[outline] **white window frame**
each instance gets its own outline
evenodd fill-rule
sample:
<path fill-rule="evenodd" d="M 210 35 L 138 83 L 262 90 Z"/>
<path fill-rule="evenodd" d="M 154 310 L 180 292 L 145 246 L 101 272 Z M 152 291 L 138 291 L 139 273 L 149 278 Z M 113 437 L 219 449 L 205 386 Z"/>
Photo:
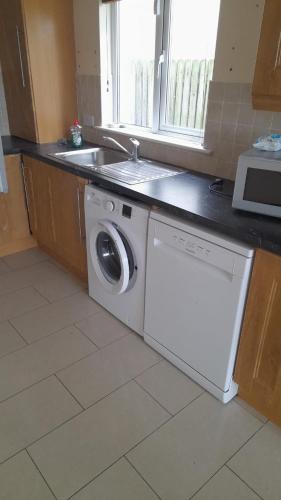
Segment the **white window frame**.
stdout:
<path fill-rule="evenodd" d="M 171 6 L 172 0 L 154 0 L 154 13 L 156 20 L 155 53 L 154 74 L 153 101 L 153 108 L 152 127 L 145 127 L 119 122 L 120 112 L 119 106 L 120 102 L 120 87 L 118 73 L 120 48 L 118 35 L 119 29 L 119 2 L 110 5 L 111 32 L 110 36 L 111 40 L 112 76 L 112 96 L 113 100 L 112 107 L 113 122 L 118 125 L 131 130 L 140 131 L 183 139 L 202 140 L 204 136 L 204 130 L 198 129 L 179 127 L 165 125 L 166 107 L 166 102 L 168 86 L 169 58 L 168 59 L 170 38 L 170 22 Z M 112 41 L 116 42 L 113 49 Z"/>

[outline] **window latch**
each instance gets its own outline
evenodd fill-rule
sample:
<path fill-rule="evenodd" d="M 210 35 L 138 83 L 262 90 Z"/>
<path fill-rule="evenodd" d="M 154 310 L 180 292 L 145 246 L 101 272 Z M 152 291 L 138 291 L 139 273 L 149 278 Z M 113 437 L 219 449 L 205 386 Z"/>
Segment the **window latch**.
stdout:
<path fill-rule="evenodd" d="M 161 71 L 161 67 L 162 65 L 165 61 L 165 51 L 163 50 L 159 57 L 158 64 L 157 78 L 159 79 L 160 77 Z"/>

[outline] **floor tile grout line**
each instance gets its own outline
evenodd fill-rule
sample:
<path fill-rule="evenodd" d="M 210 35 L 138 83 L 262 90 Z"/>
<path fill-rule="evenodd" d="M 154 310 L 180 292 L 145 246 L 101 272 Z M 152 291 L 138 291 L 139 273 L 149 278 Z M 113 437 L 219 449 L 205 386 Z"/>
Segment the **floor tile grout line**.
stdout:
<path fill-rule="evenodd" d="M 20 351 L 26 347 L 26 344 L 25 346 L 19 347 L 8 352 L 8 353 L 0 355 L 0 363 L 1 361 L 1 360 L 8 356 Z M 0 402 L 1 404 L 1 400 Z"/>
<path fill-rule="evenodd" d="M 124 455 L 122 455 L 115 460 L 103 470 L 96 475 L 92 478 L 86 483 L 77 490 L 70 495 L 66 500 L 70 500 L 88 486 L 109 469 L 115 465 L 123 458 L 124 458 Z"/>
<path fill-rule="evenodd" d="M 31 267 L 35 266 L 43 262 L 50 261 L 50 256 L 45 252 L 40 249 L 39 246 L 36 246 L 29 249 L 23 250 L 21 250 L 21 251 L 6 255 L 2 257 L 1 258 L 9 268 L 10 269 L 13 271 L 19 271 L 23 269 L 27 269 Z M 38 261 L 19 268 L 14 268 L 6 262 L 6 258 L 12 256 L 16 255 L 16 254 L 28 252 L 29 250 L 33 250 L 35 249 L 39 249 L 39 250 L 42 254 L 42 259 L 38 260 Z"/>
<path fill-rule="evenodd" d="M 49 304 L 53 303 L 44 295 L 36 288 L 36 284 L 33 283 L 32 286 L 37 293 L 44 299 L 46 300 L 48 304 Z"/>
<path fill-rule="evenodd" d="M 130 378 L 120 385 L 108 393 L 104 395 L 94 402 L 89 405 L 85 406 L 84 407 L 80 401 L 80 406 L 81 404 L 86 411 L 102 401 L 106 398 L 110 396 L 128 384 L 132 382 L 136 383 L 136 385 L 142 389 L 143 390 L 143 388 L 136 382 L 134 378 Z M 162 404 L 158 405 L 167 412 L 167 410 L 160 405 Z M 151 397 L 149 393 L 146 392 L 148 391 L 144 391 L 145 392 Z M 151 366 L 152 367 L 159 363 L 157 362 L 156 364 Z M 59 372 L 57 372 L 58 376 L 59 379 Z M 158 401 L 154 400 L 156 402 L 159 404 Z M 145 370 L 140 374 L 144 373 Z M 95 353 L 96 352 L 92 353 L 95 354 Z M 64 370 L 59 370 L 62 371 Z"/>
<path fill-rule="evenodd" d="M 0 408 L 3 402 L 4 403 L 15 397 L 32 388 L 36 385 L 44 381 L 45 381 L 55 375 L 53 372 L 45 377 L 35 382 L 28 386 L 23 388 L 17 392 L 12 394 L 4 399 L 0 400 Z"/>
<path fill-rule="evenodd" d="M 172 413 L 163 405 L 158 401 L 156 397 L 155 397 L 144 387 L 139 383 L 136 379 L 147 371 L 151 368 L 155 366 L 159 363 L 163 361 L 161 359 L 159 362 L 143 371 L 141 374 L 136 376 L 133 380 L 156 402 L 166 411 L 173 417 L 177 415 L 183 410 L 197 399 L 206 392 L 203 388 L 201 388 L 201 392 L 185 405 L 174 413 Z"/>
<path fill-rule="evenodd" d="M 78 293 L 84 291 L 82 288 L 70 293 L 71 294 L 64 295 L 64 296 L 57 299 L 53 300 L 50 299 L 46 296 L 40 291 L 36 288 L 36 285 L 33 285 L 33 286 L 38 293 L 44 298 L 47 300 L 50 305 L 53 304 L 55 304 L 61 300 L 63 300 L 69 298 Z"/>
<path fill-rule="evenodd" d="M 9 320 L 11 320 L 18 319 L 24 317 L 28 314 L 35 311 L 51 305 L 56 305 L 65 300 L 66 300 L 71 297 L 64 297 L 66 298 L 62 298 L 54 302 L 50 303 L 46 301 L 46 304 L 44 304 L 33 309 L 25 312 L 21 314 L 18 316 L 9 318 L 2 320 L 0 320 L 2 322 Z M 33 286 L 27 286 L 20 290 L 24 290 L 26 288 L 31 288 L 35 291 L 37 292 Z M 74 296 L 82 293 L 82 291 L 80 291 L 73 294 L 72 297 Z M 92 314 L 94 314 L 95 313 L 92 313 L 88 315 L 81 319 L 85 319 Z M 48 334 L 43 337 L 50 335 L 51 334 Z M 15 293 L 13 292 L 8 292 L 11 293 Z M 70 323 L 73 324 L 73 323 L 74 322 Z"/>
<path fill-rule="evenodd" d="M 25 342 L 26 345 L 22 346 L 21 348 L 17 349 L 16 350 L 3 355 L 4 356 L 0 356 L 0 360 L 1 359 L 13 354 L 15 352 L 23 350 L 28 347 L 30 347 L 39 342 L 44 340 L 65 330 L 72 327 L 76 328 L 74 324 L 70 324 L 65 327 L 61 328 L 61 329 L 54 332 L 31 343 L 27 343 L 25 339 L 22 337 Z M 17 329 L 12 325 L 11 325 L 16 331 L 21 336 Z M 94 354 L 93 353 L 97 351 L 91 351 L 92 352 L 86 355 Z M 79 331 L 79 333 L 83 333 L 80 330 Z M 84 358 L 80 358 L 78 361 L 82 359 Z M 60 371 L 61 369 L 57 370 Z M 85 337 L 85 335 L 82 336 Z M 89 340 L 88 337 L 87 340 Z M 99 350 L 98 347 L 97 350 Z"/>
<path fill-rule="evenodd" d="M 242 444 L 239 448 L 239 449 L 234 452 L 226 461 L 225 464 L 228 464 L 230 460 L 232 460 L 236 454 L 240 452 L 241 449 L 253 439 L 256 435 L 257 434 L 261 431 L 266 424 L 267 423 L 263 423 L 256 418 L 251 415 L 254 418 L 260 423 L 260 427 Z"/>
<path fill-rule="evenodd" d="M 89 337 L 79 328 L 78 324 L 74 322 L 73 325 L 82 335 L 94 345 L 97 349 L 98 350 L 102 349 Z M 85 320 L 80 320 L 83 321 Z"/>
<path fill-rule="evenodd" d="M 30 265 L 18 268 L 14 268 L 10 267 L 7 263 L 5 264 L 9 267 L 9 271 L 7 272 L 13 272 L 15 273 L 28 270 L 31 268 L 44 263 L 47 262 L 51 262 L 47 259 L 44 260 L 40 261 L 39 261 L 35 263 L 31 264 Z M 15 254 L 10 254 L 13 255 Z"/>
<path fill-rule="evenodd" d="M 25 450 L 29 458 L 38 472 L 42 478 L 44 482 L 53 496 L 54 498 L 54 499 L 58 500 L 57 497 L 51 487 L 48 483 L 44 476 L 40 470 L 36 463 L 33 459 L 33 458 L 29 452 L 27 448 L 25 448 Z"/>
<path fill-rule="evenodd" d="M 85 409 L 87 409 L 93 406 L 99 402 L 106 397 L 110 396 L 111 394 L 115 392 L 122 387 L 132 381 L 133 381 L 145 392 L 159 405 L 167 412 L 172 416 L 171 417 L 171 419 L 169 419 L 156 429 L 149 435 L 144 438 L 144 440 L 148 438 L 149 436 L 155 432 L 161 427 L 166 424 L 166 423 L 192 403 L 201 396 L 204 392 L 202 393 L 196 398 L 189 403 L 183 408 L 173 415 L 170 414 L 171 413 L 156 400 L 148 391 L 137 382 L 136 378 L 142 374 L 138 374 L 134 379 L 131 379 L 117 388 L 117 389 L 108 394 L 104 397 L 94 403 L 88 407 Z M 249 411 L 241 405 L 241 406 L 244 410 L 245 411 L 261 423 L 261 425 L 259 429 L 239 448 L 228 460 L 228 461 L 224 463 L 222 467 L 217 471 L 216 472 L 212 477 L 216 474 L 217 474 L 220 469 L 224 466 L 225 466 L 230 470 L 256 494 L 261 498 L 246 482 L 235 473 L 227 463 L 228 462 L 249 442 L 255 435 L 256 434 L 265 426 L 267 422 L 262 422 L 258 417 L 254 417 L 251 413 L 250 411 Z M 43 380 L 45 380 L 53 375 L 59 380 L 65 388 L 77 402 L 79 405 L 80 406 L 81 406 L 79 402 L 68 389 L 68 388 L 64 386 L 64 385 L 61 381 L 56 375 L 56 373 L 55 373 L 48 375 L 45 379 L 41 379 L 41 380 L 31 385 L 35 385 Z M 98 346 L 86 335 L 77 327 L 75 323 L 71 325 L 68 326 L 75 326 L 79 331 L 82 334 L 91 342 L 96 346 L 98 350 L 99 350 Z M 44 296 L 42 296 L 42 294 L 33 286 L 28 286 L 23 288 L 35 288 L 35 289 L 45 300 L 49 300 Z M 118 339 L 117 339 L 103 347 L 102 349 L 115 342 L 120 340 L 128 335 L 130 334 L 128 334 Z M 90 353 L 86 356 L 76 361 L 70 365 L 68 366 L 70 366 L 75 363 L 80 361 L 86 357 L 87 357 L 91 355 L 95 353 L 92 353 L 94 352 Z M 57 331 L 44 337 L 40 339 L 38 339 L 38 341 L 42 340 L 47 337 L 53 334 L 53 333 L 57 333 L 63 329 L 61 329 Z M 81 412 L 77 414 L 72 417 L 68 421 L 71 420 L 82 413 L 83 413 L 83 409 L 82 412 Z M 148 367 L 142 372 L 140 373 L 143 373 L 151 368 L 152 367 Z M 162 361 L 161 358 L 158 362 L 151 366 L 154 366 L 161 362 Z M 129 459 L 125 456 L 127 455 L 123 455 L 126 460 L 130 463 Z M 30 386 L 22 390 L 21 392 L 22 392 L 30 387 Z M 52 432 L 57 428 L 55 428 L 48 433 L 48 434 Z M 123 457 L 119 457 L 117 461 L 115 462 L 113 463 L 115 463 Z M 134 447 L 138 446 L 143 440 L 136 445 Z M 139 472 L 135 469 L 138 474 L 142 477 Z M 52 302 L 49 303 L 53 304 L 51 303 L 56 303 L 56 301 Z M 238 401 L 235 402 L 240 406 Z M 91 315 L 97 314 L 95 313 L 91 313 Z M 59 426 L 59 427 L 65 423 L 67 423 L 67 421 Z M 112 466 L 114 464 L 111 464 L 108 468 Z M 101 472 L 101 474 L 106 470 L 108 469 L 105 469 L 105 470 Z M 26 341 L 23 337 L 23 339 L 26 344 Z M 31 345 L 33 344 L 28 344 L 25 346 Z M 82 489 L 86 486 L 84 485 L 81 489 Z M 64 369 L 65 368 L 58 370 L 60 371 Z M 128 453 L 132 450 L 125 452 Z M 76 292 L 72 295 L 74 295 L 78 292 Z M 68 297 L 64 297 L 62 300 Z M 209 482 L 209 481 L 211 478 L 206 481 Z M 193 497 L 196 493 L 191 497 L 192 499 Z M 17 329 L 12 325 L 13 328 Z M 90 482 L 91 482 L 94 480 L 92 479 Z M 148 486 L 152 489 L 150 485 Z M 85 318 L 86 319 L 88 316 L 85 317 Z M 23 315 L 26 314 L 25 312 Z M 8 321 L 10 322 L 9 318 Z M 73 496 L 72 494 L 71 498 Z M 13 319 L 15 318 L 10 318 Z"/>
<path fill-rule="evenodd" d="M 75 361 L 64 367 L 52 372 L 46 376 L 36 381 L 31 384 L 12 394 L 4 399 L 0 400 L 0 404 L 14 397 L 37 384 L 51 377 L 52 376 L 54 376 L 65 369 L 70 367 L 76 363 L 77 362 L 81 361 L 86 358 L 92 355 L 92 354 L 97 351 L 93 351 Z M 14 353 L 10 353 L 11 355 Z"/>
<path fill-rule="evenodd" d="M 19 331 L 17 327 L 11 323 L 10 323 L 12 326 L 19 334 L 25 340 L 26 346 L 22 347 L 24 348 L 28 346 L 31 346 L 36 343 L 42 341 L 47 338 L 60 332 L 66 328 L 68 328 L 75 325 L 71 324 L 73 323 L 66 325 L 66 326 L 48 334 L 48 335 L 42 337 L 31 342 L 28 342 L 22 335 Z"/>
<path fill-rule="evenodd" d="M 26 340 L 22 335 L 17 329 L 14 325 L 13 326 L 10 320 L 7 320 L 7 321 L 12 328 L 13 328 L 23 341 L 24 341 L 25 345 L 18 349 L 16 350 L 21 350 L 23 348 L 29 345 Z M 9 352 L 7 355 L 10 354 Z M 1 357 L 3 357 L 2 355 Z"/>
<path fill-rule="evenodd" d="M 261 414 L 260 413 L 261 417 L 258 416 L 253 413 L 251 413 L 250 409 L 247 409 L 239 399 L 239 394 L 238 396 L 237 394 L 238 398 L 236 397 L 232 400 L 234 401 L 242 408 L 255 418 L 261 422 L 262 424 L 266 424 L 269 420 Z M 258 413 L 259 413 L 253 406 L 252 408 Z M 264 417 L 263 419 L 261 418 Z"/>
<path fill-rule="evenodd" d="M 123 387 L 132 382 L 134 382 L 142 389 L 143 389 L 134 379 L 130 379 L 110 393 L 104 396 L 89 406 L 84 408 L 82 404 L 70 393 L 79 404 L 81 411 L 74 415 L 45 434 L 41 436 L 28 445 L 28 448 L 48 435 L 61 427 L 65 424 L 78 417 L 83 413 L 97 404 L 103 400 L 109 397 Z M 125 456 L 129 453 L 134 449 L 146 439 L 156 432 L 163 426 L 166 424 L 182 411 L 185 409 L 198 399 L 205 394 L 205 391 L 191 401 L 183 408 L 173 415 L 169 414 L 169 417 L 161 424 L 150 433 L 142 439 L 126 452 L 123 456 Z M 24 389 L 18 393 L 8 398 L 0 403 L 4 402 L 32 387 L 49 378 L 54 377 L 61 382 L 57 376 L 56 378 L 56 373 L 52 373 L 52 374 Z M 226 465 L 241 448 L 266 424 L 263 424 L 229 459 L 222 465 Z M 22 449 L 17 451 L 17 452 L 0 463 L 1 465 L 21 451 Z M 158 401 L 151 398 L 152 399 L 159 404 Z M 150 397 L 150 394 L 145 391 Z"/>
<path fill-rule="evenodd" d="M 229 457 L 215 473 L 211 475 L 205 483 L 188 499 L 186 500 L 192 500 L 192 499 L 205 485 L 210 482 L 217 473 L 224 467 L 226 467 L 233 472 L 234 472 L 228 464 L 228 463 L 251 439 L 264 427 L 266 423 L 263 424 L 259 421 L 261 423 L 261 427 L 254 432 L 254 434 L 250 437 Z M 235 475 L 240 479 L 242 479 L 236 473 Z M 256 494 L 257 494 L 254 490 L 250 487 L 251 490 Z M 247 484 L 246 482 L 242 480 L 243 483 Z M 244 409 L 243 407 L 244 411 L 248 411 Z"/>
<path fill-rule="evenodd" d="M 225 463 L 223 463 L 206 481 L 189 497 L 185 500 L 191 500 L 207 485 L 216 475 L 217 474 L 225 467 Z"/>
<path fill-rule="evenodd" d="M 76 397 L 70 390 L 57 375 L 58 374 L 54 374 L 54 376 L 59 383 L 60 383 L 70 396 L 74 399 L 81 409 L 83 411 L 86 409 L 84 408 Z"/>
<path fill-rule="evenodd" d="M 263 424 L 259 421 L 261 423 L 261 427 L 255 431 L 255 433 L 250 437 L 226 460 L 201 486 L 193 495 L 186 500 L 192 500 L 196 494 L 204 488 L 214 477 L 223 467 L 226 467 L 233 472 L 231 468 L 228 466 L 228 462 L 246 445 L 261 429 L 265 424 Z M 241 478 L 236 474 L 239 479 Z M 254 491 L 251 487 L 250 490 Z M 252 416 L 254 415 L 250 415 L 254 418 L 257 418 Z M 243 407 L 244 411 L 247 411 L 244 409 Z"/>
<path fill-rule="evenodd" d="M 251 486 L 242 478 L 233 470 L 231 468 L 227 463 L 225 463 L 225 467 L 231 472 L 243 483 L 256 495 L 257 495 L 260 500 L 264 500 L 262 496 L 256 491 L 254 490 L 252 486 Z"/>
<path fill-rule="evenodd" d="M 35 287 L 34 283 L 30 282 L 31 283 L 26 283 L 18 287 L 18 286 L 15 288 L 9 288 L 8 292 L 2 293 L 0 291 L 0 298 L 6 296 L 6 295 L 14 293 L 19 292 L 27 288 L 31 287 L 35 288 Z"/>
<path fill-rule="evenodd" d="M 166 408 L 145 388 L 135 379 L 139 376 L 133 379 L 136 384 L 148 395 L 152 398 L 154 402 L 155 402 L 164 410 L 171 416 L 175 416 Z M 153 366 L 155 366 L 154 364 Z"/>
<path fill-rule="evenodd" d="M 198 399 L 205 394 L 206 394 L 206 392 L 203 388 L 202 392 L 199 393 L 201 394 L 199 394 L 193 399 L 182 408 L 175 413 L 171 415 L 173 416 L 171 417 L 174 417 L 178 415 L 184 410 L 188 407 Z"/>
<path fill-rule="evenodd" d="M 31 346 L 38 343 L 38 342 L 43 341 L 51 336 L 59 333 L 68 328 L 74 327 L 77 328 L 73 322 L 71 323 L 69 323 L 61 328 L 41 337 L 37 339 L 32 341 L 33 342 L 28 342 L 29 341 L 25 340 L 27 343 L 27 346 Z M 17 328 L 13 325 L 12 325 L 17 331 L 18 332 Z M 79 332 L 80 334 L 80 329 Z"/>
<path fill-rule="evenodd" d="M 50 303 L 54 303 L 55 302 L 63 299 L 64 297 L 54 300 L 56 301 L 51 301 L 36 288 L 37 285 L 38 287 L 37 281 L 35 284 L 32 280 L 29 284 L 28 282 L 24 284 L 11 289 L 9 289 L 9 291 L 4 293 L 0 293 L 0 298 L 3 296 L 7 295 L 10 293 L 14 293 L 22 290 L 29 287 L 33 287 L 40 295 Z M 26 270 L 30 268 L 30 267 L 35 268 L 33 267 L 39 266 L 47 262 L 51 264 L 52 266 L 52 263 L 48 261 L 44 261 L 33 265 L 23 269 L 10 271 L 8 273 L 4 273 L 5 275 L 10 274 L 16 274 Z M 59 271 L 62 275 L 63 279 L 66 276 L 70 276 L 73 280 L 73 276 L 72 274 L 68 272 L 64 272 L 60 271 L 57 267 L 53 266 L 55 267 L 55 271 Z M 84 290 L 85 292 L 85 288 L 81 285 L 81 289 L 79 290 Z M 78 292 L 77 291 L 72 293 L 74 294 Z M 79 280 L 75 277 L 75 279 Z"/>
<path fill-rule="evenodd" d="M 14 320 L 16 320 L 27 314 L 31 313 L 49 305 L 50 305 L 46 300 L 46 299 L 41 296 L 33 286 L 27 286 L 20 290 L 18 290 L 14 292 L 9 292 L 9 294 L 4 295 L 6 296 L 10 294 L 17 293 L 18 291 L 22 291 L 26 289 L 31 289 L 39 295 L 41 299 L 45 300 L 45 304 L 42 304 L 39 306 L 32 307 L 32 309 L 29 309 L 17 316 L 8 317 L 3 320 L 4 319 L 0 319 L 1 322 L 7 321 L 11 322 L 11 323 L 14 328 L 14 326 L 12 322 Z M 3 297 L 3 295 L 0 296 Z"/>
<path fill-rule="evenodd" d="M 62 327 L 61 327 L 57 330 L 51 332 L 41 337 L 30 342 L 25 339 L 25 342 L 27 342 L 27 345 L 31 345 L 43 340 L 48 337 L 63 330 L 72 326 L 73 326 L 78 329 L 80 333 L 82 333 L 73 320 L 72 322 L 68 323 Z M 77 321 L 83 321 L 87 319 L 88 317 L 98 313 L 90 313 L 90 315 L 87 315 Z M 58 304 L 61 300 L 65 300 L 61 299 L 58 301 L 46 304 L 42 307 Z M 11 318 L 11 320 L 20 318 L 26 314 L 25 312 L 24 314 L 20 316 L 15 318 Z M 11 324 L 17 331 L 19 333 L 18 329 L 16 327 L 12 322 Z M 83 333 L 84 338 L 86 336 L 89 341 L 91 340 L 84 334 Z M 72 295 L 72 297 L 78 293 L 76 291 L 76 293 Z M 36 308 L 36 310 L 40 309 L 42 306 L 38 307 L 40 308 Z M 28 310 L 27 315 L 29 312 L 33 312 Z M 71 297 L 66 297 L 64 298 L 66 299 Z M 5 320 L 1 322 L 8 321 L 6 320 Z"/>
<path fill-rule="evenodd" d="M 99 351 L 107 347 L 108 346 L 103 347 L 91 352 L 67 365 L 53 372 L 31 384 L 12 394 L 6 398 L 0 400 L 0 405 L 6 401 L 21 393 L 39 383 L 54 375 L 58 375 L 58 379 L 61 381 L 59 377 L 60 372 L 71 367 L 77 363 L 89 357 Z M 71 328 L 71 326 L 77 327 L 73 324 L 66 327 L 51 334 L 46 337 L 39 339 L 31 344 L 28 344 L 17 350 L 2 356 L 0 359 L 4 358 L 14 353 L 22 350 L 33 345 L 35 343 L 42 341 L 46 338 L 56 334 L 62 331 L 66 328 Z M 84 409 L 87 409 L 111 394 L 131 381 L 135 378 L 131 378 L 113 391 L 107 394 L 97 401 Z M 136 376 L 139 376 L 147 370 L 158 364 L 161 360 L 146 369 Z M 131 333 L 114 341 L 107 345 L 110 345 L 130 335 Z"/>
<path fill-rule="evenodd" d="M 23 447 L 14 452 L 13 454 L 1 461 L 0 462 L 0 466 L 1 466 L 8 461 L 13 458 L 18 454 L 26 449 L 27 452 L 30 447 L 31 447 L 37 443 L 37 442 L 46 437 L 54 431 L 55 431 L 60 428 L 64 425 L 68 423 L 73 419 L 78 416 L 82 414 L 85 410 L 82 410 L 73 415 L 53 428 L 36 439 L 32 441 Z"/>
<path fill-rule="evenodd" d="M 182 411 L 189 407 L 192 404 L 198 399 L 204 395 L 204 393 L 201 393 L 200 395 L 190 402 L 187 405 L 174 415 L 169 415 L 169 417 L 151 432 L 132 447 L 124 454 L 124 456 L 130 453 L 138 446 L 142 443 L 148 438 L 150 437 L 155 433 L 160 430 L 163 426 L 167 424 L 173 419 Z"/>
<path fill-rule="evenodd" d="M 118 339 L 117 339 L 110 343 L 100 348 L 97 348 L 97 350 L 90 353 L 84 357 L 74 362 L 70 365 L 64 368 L 57 370 L 56 375 L 73 365 L 87 358 L 92 355 L 98 354 L 98 352 L 105 350 L 105 349 L 113 344 L 114 344 L 121 341 L 126 338 L 133 334 L 130 333 L 126 335 Z M 137 377 L 143 374 L 147 369 L 151 368 L 160 362 L 158 361 L 152 365 L 141 372 L 137 375 L 135 376 Z M 130 381 L 134 380 L 134 376 L 121 385 L 120 387 L 124 385 Z M 108 393 L 105 397 L 111 394 L 112 393 Z M 87 336 L 83 335 L 89 340 Z M 114 393 L 118 388 L 113 391 Z M 76 324 L 72 325 L 75 326 L 75 325 Z M 94 342 L 93 345 L 95 345 Z"/>
<path fill-rule="evenodd" d="M 73 493 L 69 499 L 88 485 L 113 465 L 117 462 L 123 457 L 132 465 L 130 461 L 126 455 L 130 453 L 131 451 L 157 431 L 171 420 L 179 413 L 189 406 L 196 400 L 200 398 L 201 396 L 205 394 L 205 391 L 196 398 L 190 402 L 176 414 L 172 415 L 159 426 L 128 450 L 114 462 L 102 471 L 96 476 L 95 476 L 87 483 L 80 488 L 80 489 Z M 34 444 L 41 439 L 72 420 L 77 417 L 77 418 L 88 409 L 94 406 L 99 402 L 112 394 L 122 387 L 135 380 L 131 379 L 111 393 L 105 396 L 101 399 L 89 407 L 88 407 L 53 429 L 43 436 L 42 436 L 32 443 L 27 446 L 30 447 Z M 190 499 L 208 483 L 214 475 L 218 473 L 221 468 L 226 465 L 230 469 L 227 465 L 226 461 L 200 488 L 195 494 L 190 497 Z M 262 424 L 256 432 L 227 460 L 229 461 L 248 441 L 254 437 L 254 435 L 266 424 Z M 138 474 L 142 477 L 139 471 L 135 469 Z M 152 487 L 147 483 L 152 490 L 154 491 Z M 22 451 L 23 450 L 19 450 L 16 454 Z M 13 457 L 9 457 L 8 460 Z M 149 397 L 151 395 L 148 393 Z M 160 498 L 158 494 L 156 495 Z"/>
<path fill-rule="evenodd" d="M 78 323 L 74 323 L 74 326 L 89 340 L 97 347 L 97 350 L 101 350 L 105 348 L 110 345 L 114 344 L 114 343 L 119 341 L 125 337 L 127 337 L 130 335 L 135 334 L 135 332 L 129 332 L 125 334 L 117 339 L 113 340 L 110 342 L 102 346 L 101 347 L 96 344 L 87 334 L 82 331 L 78 325 Z M 95 314 L 97 314 L 96 312 Z M 87 319 L 86 317 L 85 319 Z M 82 319 L 81 321 L 83 321 Z"/>
<path fill-rule="evenodd" d="M 149 488 L 156 496 L 159 500 L 161 500 L 161 498 L 160 496 L 149 483 L 142 475 L 137 469 L 134 465 L 125 454 L 122 458 L 124 458 L 137 474 L 146 484 Z"/>
<path fill-rule="evenodd" d="M 78 417 L 97 404 L 103 400 L 109 397 L 120 389 L 133 381 L 133 379 L 131 379 L 110 393 L 106 395 L 88 407 L 84 408 L 79 402 L 79 406 L 81 407 L 81 411 L 80 411 L 52 429 L 27 445 L 27 446 L 18 450 L 13 454 L 2 461 L 0 461 L 0 465 L 6 462 L 25 449 L 29 448 L 35 444 L 42 439 L 71 421 Z M 47 379 L 52 377 L 56 377 L 55 373 L 51 375 L 40 381 L 32 385 L 32 387 Z M 164 423 L 168 422 L 174 416 L 170 416 Z M 130 449 L 125 453 L 128 453 L 132 450 Z M 21 391 L 22 392 L 29 389 L 28 388 Z M 118 458 L 118 460 L 123 456 L 125 456 L 125 454 Z M 138 442 L 134 447 L 137 446 Z M 149 437 L 150 433 L 147 437 Z M 3 401 L 0 404 L 1 405 Z"/>

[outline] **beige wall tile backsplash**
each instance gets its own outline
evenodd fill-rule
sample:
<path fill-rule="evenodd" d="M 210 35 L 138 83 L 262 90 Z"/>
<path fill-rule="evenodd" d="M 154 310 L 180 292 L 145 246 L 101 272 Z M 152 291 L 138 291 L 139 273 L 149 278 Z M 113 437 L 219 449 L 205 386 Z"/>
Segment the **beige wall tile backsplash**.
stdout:
<path fill-rule="evenodd" d="M 231 179 L 235 178 L 238 157 L 240 153 L 250 148 L 253 142 L 258 136 L 271 133 L 278 133 L 281 129 L 281 113 L 253 110 L 251 102 L 251 84 L 212 82 L 210 84 L 205 136 L 205 145 L 212 150 L 212 154 L 208 155 L 181 148 L 174 145 L 156 143 L 146 139 L 141 140 L 141 154 L 146 157 L 185 168 Z M 82 123 L 86 124 L 85 116 L 94 115 L 96 125 L 101 124 L 100 80 L 98 76 L 84 75 L 79 75 L 77 79 L 79 115 Z M 101 144 L 105 144 L 102 138 L 104 131 L 84 125 L 84 137 L 88 140 Z M 123 144 L 129 146 L 128 138 L 114 130 L 109 133 Z"/>
<path fill-rule="evenodd" d="M 279 133 L 281 129 L 281 113 L 276 113 L 264 111 L 256 111 L 252 108 L 251 99 L 251 84 L 229 83 L 216 82 L 212 81 L 210 84 L 209 99 L 207 117 L 205 139 L 205 144 L 214 151 L 215 162 L 215 175 L 219 175 L 234 179 L 239 154 L 244 151 L 250 148 L 257 137 L 271 133 Z"/>

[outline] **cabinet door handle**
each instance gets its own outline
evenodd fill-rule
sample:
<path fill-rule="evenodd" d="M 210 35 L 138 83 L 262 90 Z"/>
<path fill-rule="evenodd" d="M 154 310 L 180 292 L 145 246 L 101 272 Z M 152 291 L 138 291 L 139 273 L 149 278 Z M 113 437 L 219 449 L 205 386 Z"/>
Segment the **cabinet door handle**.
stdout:
<path fill-rule="evenodd" d="M 80 240 L 82 243 L 83 238 L 82 237 L 81 218 L 80 203 L 80 191 L 78 186 L 77 189 L 77 200 L 78 216 L 78 220 L 79 234 Z"/>
<path fill-rule="evenodd" d="M 24 89 L 26 86 L 25 78 L 24 73 L 23 63 L 21 47 L 20 38 L 20 34 L 18 26 L 16 26 L 16 30 L 17 40 L 18 49 L 20 65 L 22 81 L 22 85 Z"/>
<path fill-rule="evenodd" d="M 31 214 L 30 207 L 30 202 L 28 192 L 26 175 L 25 173 L 26 171 L 28 176 L 28 170 L 24 165 L 23 161 L 21 161 L 21 165 L 22 171 L 23 181 L 25 197 L 26 206 L 27 210 L 28 222 L 30 233 L 32 234 L 31 222 L 30 217 L 31 217 L 30 212 Z"/>
<path fill-rule="evenodd" d="M 280 65 L 281 63 L 281 30 L 279 34 L 279 35 L 277 48 L 275 60 L 274 70 L 275 72 Z"/>

